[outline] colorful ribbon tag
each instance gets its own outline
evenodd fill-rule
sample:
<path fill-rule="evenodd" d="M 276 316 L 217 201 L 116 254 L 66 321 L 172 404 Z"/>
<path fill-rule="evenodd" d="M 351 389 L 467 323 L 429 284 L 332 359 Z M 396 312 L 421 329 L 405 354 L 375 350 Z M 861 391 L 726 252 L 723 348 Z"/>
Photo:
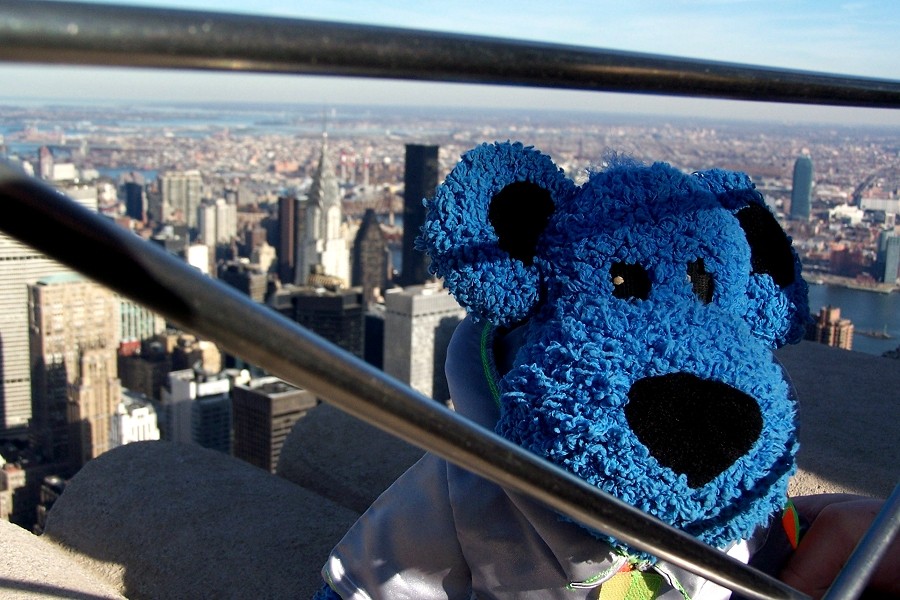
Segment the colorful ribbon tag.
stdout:
<path fill-rule="evenodd" d="M 782 516 L 782 524 L 792 549 L 796 550 L 799 544 L 800 536 L 800 528 L 799 515 L 792 501 L 788 500 Z"/>
<path fill-rule="evenodd" d="M 631 571 L 617 573 L 600 587 L 596 600 L 654 600 L 664 580 L 662 576 L 656 573 L 633 570 Z"/>

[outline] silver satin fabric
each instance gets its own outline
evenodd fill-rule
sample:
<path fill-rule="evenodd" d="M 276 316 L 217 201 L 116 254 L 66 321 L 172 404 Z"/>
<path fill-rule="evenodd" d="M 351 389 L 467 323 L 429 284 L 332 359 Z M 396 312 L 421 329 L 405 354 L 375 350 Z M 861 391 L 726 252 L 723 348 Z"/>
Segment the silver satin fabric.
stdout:
<path fill-rule="evenodd" d="M 598 586 L 617 571 L 624 559 L 582 527 L 561 518 L 557 513 L 485 480 L 430 454 L 423 457 L 378 498 L 335 548 L 323 569 L 323 576 L 344 600 L 444 600 L 495 599 L 502 600 L 585 599 L 598 597 Z M 455 410 L 485 427 L 491 429 L 499 417 L 481 363 L 481 325 L 468 317 L 458 327 L 448 350 L 447 375 Z M 679 583 L 693 600 L 725 599 L 731 595 L 727 590 L 662 561 L 656 570 Z M 657 598 L 682 600 L 682 593 L 665 582 Z M 738 544 L 727 552 L 745 562 L 749 559 L 746 544 Z"/>

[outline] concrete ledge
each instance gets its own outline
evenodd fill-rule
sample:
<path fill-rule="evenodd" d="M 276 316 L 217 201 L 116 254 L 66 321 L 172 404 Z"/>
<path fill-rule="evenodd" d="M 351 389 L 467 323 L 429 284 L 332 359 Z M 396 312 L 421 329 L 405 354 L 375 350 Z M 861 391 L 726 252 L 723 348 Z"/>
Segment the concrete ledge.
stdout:
<path fill-rule="evenodd" d="M 798 457 L 799 471 L 791 483 L 790 494 L 849 493 L 886 498 L 900 481 L 900 469 L 897 465 L 900 407 L 897 396 L 900 385 L 900 361 L 837 349 L 813 342 L 803 342 L 780 349 L 777 354 L 793 381 L 800 399 L 800 451 Z M 410 465 L 421 456 L 422 451 L 359 421 L 324 403 L 298 423 L 285 443 L 277 471 L 279 475 L 360 513 Z"/>
<path fill-rule="evenodd" d="M 799 471 L 791 485 L 791 495 L 843 492 L 886 498 L 900 481 L 898 444 L 900 423 L 900 361 L 837 349 L 813 342 L 802 343 L 780 349 L 777 354 L 791 377 L 797 390 L 800 404 L 800 450 L 798 456 Z"/>
<path fill-rule="evenodd" d="M 276 471 L 278 475 L 356 512 L 361 513 L 398 477 L 424 454 L 422 450 L 374 427 L 366 424 L 327 404 L 322 404 L 311 411 L 296 424 L 284 444 Z"/>
<path fill-rule="evenodd" d="M 94 574 L 83 569 L 75 560 L 54 544 L 6 521 L 0 521 L 0 597 L 10 600 L 38 600 L 61 599 L 92 600 L 125 600 L 113 587 L 99 580 Z"/>
<path fill-rule="evenodd" d="M 421 455 L 422 451 L 324 404 L 298 422 L 283 448 L 277 477 L 228 456 L 190 445 L 154 442 L 126 445 L 89 462 L 73 480 L 50 513 L 43 539 L 7 523 L 0 523 L 0 597 L 8 598 L 72 598 L 88 600 L 111 598 L 309 598 L 320 585 L 319 570 L 331 548 L 375 497 Z M 792 495 L 843 492 L 886 497 L 898 481 L 896 430 L 900 421 L 900 362 L 804 342 L 777 352 L 798 389 L 801 406 L 800 472 L 790 486 Z"/>
<path fill-rule="evenodd" d="M 75 560 L 133 600 L 147 598 L 309 598 L 320 585 L 319 570 L 332 546 L 359 515 L 264 471 L 233 458 L 195 446 L 158 442 L 129 444 L 105 454 L 87 464 L 69 484 L 48 517 L 45 536 L 70 550 Z"/>

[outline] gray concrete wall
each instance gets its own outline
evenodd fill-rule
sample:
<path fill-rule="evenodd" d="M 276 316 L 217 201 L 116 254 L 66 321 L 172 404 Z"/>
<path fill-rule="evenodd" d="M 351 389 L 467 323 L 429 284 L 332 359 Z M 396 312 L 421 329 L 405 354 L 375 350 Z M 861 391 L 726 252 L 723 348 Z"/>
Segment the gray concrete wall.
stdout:
<path fill-rule="evenodd" d="M 0 597 L 40 598 L 149 598 L 307 598 L 319 585 L 319 570 L 330 550 L 356 518 L 391 481 L 420 456 L 422 452 L 323 404 L 296 425 L 283 449 L 277 477 L 230 457 L 195 446 L 158 442 L 132 444 L 107 453 L 87 464 L 69 485 L 48 516 L 46 536 L 38 538 L 8 523 L 0 523 Z M 800 471 L 791 486 L 794 494 L 846 491 L 885 497 L 900 478 L 898 467 L 900 363 L 805 342 L 777 352 L 798 389 L 802 410 Z"/>
<path fill-rule="evenodd" d="M 319 571 L 332 545 L 357 518 L 357 514 L 283 479 L 231 457 L 193 445 L 149 441 L 120 447 L 90 462 L 74 477 L 48 516 L 45 538 L 70 551 L 71 558 L 131 599 L 156 598 L 307 598 L 320 585 Z"/>

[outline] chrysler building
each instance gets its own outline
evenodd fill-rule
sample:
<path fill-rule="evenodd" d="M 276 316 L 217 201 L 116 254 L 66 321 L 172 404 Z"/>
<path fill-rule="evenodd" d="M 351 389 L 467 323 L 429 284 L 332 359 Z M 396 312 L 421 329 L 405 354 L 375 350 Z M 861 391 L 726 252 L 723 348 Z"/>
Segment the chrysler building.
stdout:
<path fill-rule="evenodd" d="M 303 231 L 298 244 L 298 258 L 296 262 L 295 283 L 303 285 L 317 265 L 321 265 L 321 272 L 327 275 L 339 278 L 348 286 L 350 278 L 349 253 L 343 221 L 340 192 L 335 170 L 327 152 L 327 137 L 323 135 L 323 141 L 319 165 L 312 179 L 312 183 L 307 196 Z"/>

